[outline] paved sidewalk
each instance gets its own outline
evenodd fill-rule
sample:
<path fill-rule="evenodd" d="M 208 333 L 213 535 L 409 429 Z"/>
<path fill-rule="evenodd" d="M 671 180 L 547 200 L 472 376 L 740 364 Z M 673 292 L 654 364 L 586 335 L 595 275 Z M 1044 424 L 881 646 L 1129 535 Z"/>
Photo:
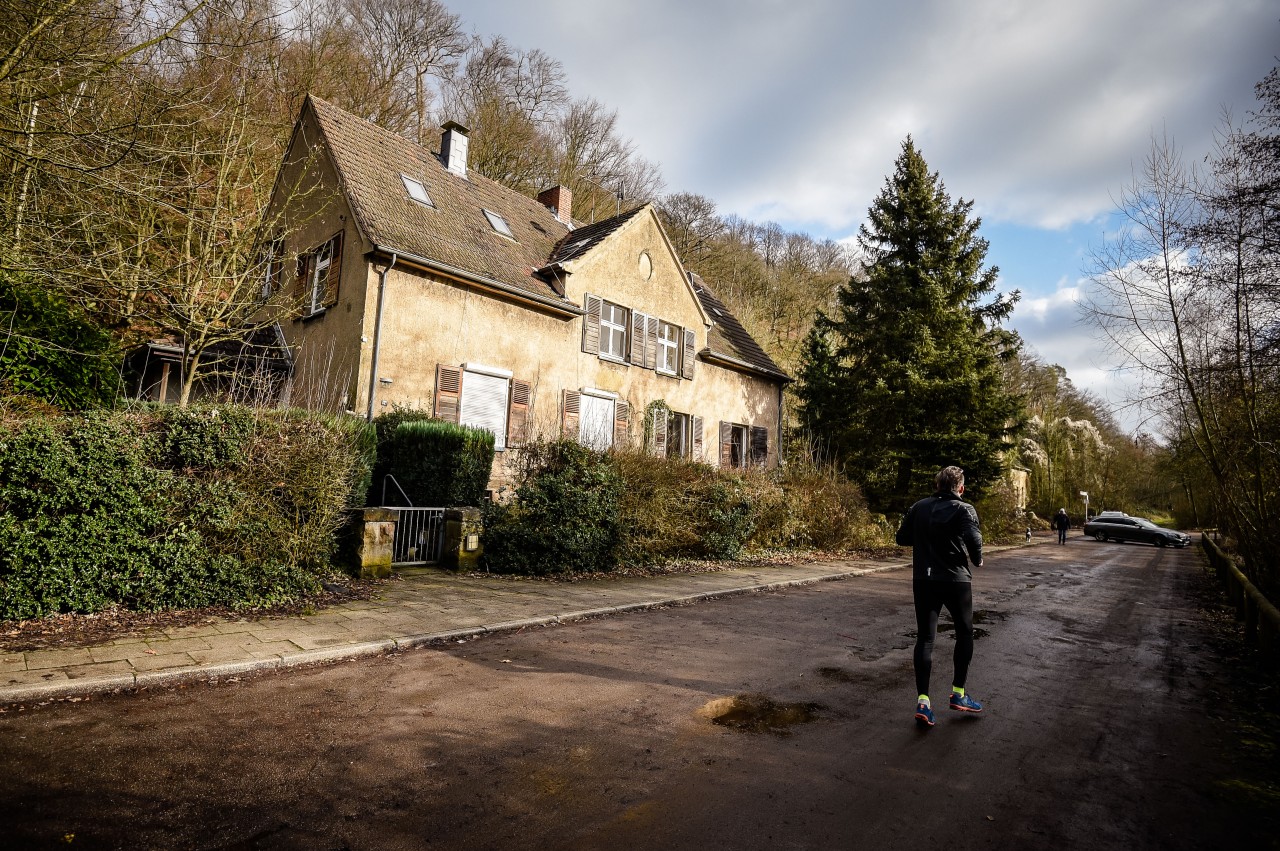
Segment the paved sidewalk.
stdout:
<path fill-rule="evenodd" d="M 0 653 L 0 705 L 238 675 L 244 673 L 375 654 L 440 641 L 635 610 L 838 579 L 910 566 L 900 561 L 844 561 L 737 569 L 720 572 L 562 583 L 493 579 L 432 570 L 415 571 L 387 587 L 378 598 L 334 605 L 315 614 L 247 620 L 225 620 L 199 626 L 167 629 L 80 648 L 38 650 L 22 653 Z"/>

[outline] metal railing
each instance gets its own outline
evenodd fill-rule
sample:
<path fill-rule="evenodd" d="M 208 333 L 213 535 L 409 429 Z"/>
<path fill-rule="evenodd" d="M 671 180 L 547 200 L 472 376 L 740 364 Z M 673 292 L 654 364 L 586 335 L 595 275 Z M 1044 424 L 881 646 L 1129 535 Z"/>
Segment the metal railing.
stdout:
<path fill-rule="evenodd" d="M 393 543 L 392 566 L 398 566 L 435 564 L 439 562 L 443 547 L 445 509 L 434 507 L 414 507 L 394 476 L 387 474 L 384 478 L 382 490 L 383 508 L 396 512 L 398 516 Z M 387 481 L 393 484 L 406 504 L 405 507 L 386 505 Z"/>
<path fill-rule="evenodd" d="M 394 537 L 392 561 L 393 566 L 420 565 L 439 563 L 443 547 L 445 508 L 385 507 L 399 514 Z"/>

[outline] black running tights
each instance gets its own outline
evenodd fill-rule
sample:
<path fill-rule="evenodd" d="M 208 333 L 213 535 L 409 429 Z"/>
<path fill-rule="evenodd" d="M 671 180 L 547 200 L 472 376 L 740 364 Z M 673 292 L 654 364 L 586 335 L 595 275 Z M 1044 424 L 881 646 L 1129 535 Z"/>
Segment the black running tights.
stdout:
<path fill-rule="evenodd" d="M 953 686 L 964 688 L 973 651 L 972 584 L 967 582 L 939 582 L 924 580 L 913 582 L 913 588 L 917 626 L 917 638 L 914 650 L 914 665 L 917 693 L 923 695 L 929 694 L 933 650 L 939 615 L 944 606 L 954 621 L 955 641 Z"/>

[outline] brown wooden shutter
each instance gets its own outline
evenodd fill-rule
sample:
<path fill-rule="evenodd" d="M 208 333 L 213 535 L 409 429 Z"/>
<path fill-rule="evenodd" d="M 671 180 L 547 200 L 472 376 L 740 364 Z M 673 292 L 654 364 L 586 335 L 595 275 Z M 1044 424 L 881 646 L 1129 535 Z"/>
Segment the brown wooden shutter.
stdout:
<path fill-rule="evenodd" d="M 531 386 L 529 382 L 513 379 L 511 383 L 511 390 L 508 414 L 508 425 L 507 446 L 521 445 L 528 440 L 528 424 L 531 400 Z"/>
<path fill-rule="evenodd" d="M 343 238 L 343 232 L 339 231 L 331 240 L 332 244 L 330 264 L 323 285 L 323 290 L 321 306 L 327 308 L 337 305 L 341 273 Z"/>
<path fill-rule="evenodd" d="M 696 337 L 695 332 L 691 329 L 684 329 L 684 336 L 681 369 L 681 377 L 691 379 L 694 377 L 694 367 L 696 359 Z"/>
<path fill-rule="evenodd" d="M 644 367 L 651 370 L 656 369 L 657 363 L 658 339 L 658 332 L 659 322 L 657 318 L 653 317 L 646 317 L 646 326 L 645 330 L 646 342 L 646 351 Z"/>
<path fill-rule="evenodd" d="M 631 412 L 629 403 L 624 400 L 616 400 L 615 405 L 615 418 L 613 447 L 622 448 L 626 446 L 628 441 Z"/>
<path fill-rule="evenodd" d="M 733 466 L 732 451 L 733 424 L 725 421 L 721 421 L 719 429 L 720 452 L 719 453 L 721 468 L 729 468 Z"/>
<path fill-rule="evenodd" d="M 583 318 L 583 334 L 582 351 L 598 356 L 600 352 L 600 324 L 602 304 L 602 300 L 598 297 L 587 294 L 584 301 L 585 312 Z"/>
<path fill-rule="evenodd" d="M 562 436 L 576 440 L 579 436 L 580 393 L 576 391 L 566 390 L 563 393 L 562 418 Z"/>
<path fill-rule="evenodd" d="M 298 255 L 296 265 L 296 278 L 294 284 L 294 295 L 303 308 L 309 306 L 309 298 L 310 276 L 314 254 L 310 252 Z"/>
<path fill-rule="evenodd" d="M 751 463 L 756 466 L 765 466 L 768 458 L 768 428 L 753 426 L 750 430 L 750 443 Z"/>
<path fill-rule="evenodd" d="M 704 457 L 704 440 L 703 419 L 698 416 L 691 416 L 692 446 L 691 448 L 693 461 L 702 461 Z"/>
<path fill-rule="evenodd" d="M 651 425 L 652 439 L 651 448 L 653 454 L 659 457 L 665 457 L 667 450 L 668 435 L 667 431 L 668 417 L 668 409 L 657 405 L 652 411 L 652 421 Z"/>
<path fill-rule="evenodd" d="M 455 424 L 459 422 L 462 373 L 461 369 L 440 364 L 437 367 L 436 393 L 435 398 L 434 417 Z"/>
<path fill-rule="evenodd" d="M 630 328 L 630 355 L 629 360 L 631 364 L 643 367 L 645 364 L 647 343 L 645 334 L 647 317 L 634 309 L 631 313 Z"/>

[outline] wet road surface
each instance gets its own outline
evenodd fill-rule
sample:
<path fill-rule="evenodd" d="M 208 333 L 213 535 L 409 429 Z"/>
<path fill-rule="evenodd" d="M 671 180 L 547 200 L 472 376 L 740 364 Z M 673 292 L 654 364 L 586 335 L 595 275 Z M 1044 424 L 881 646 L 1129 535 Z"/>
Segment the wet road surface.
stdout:
<path fill-rule="evenodd" d="M 1240 848 L 1259 838 L 1231 806 L 1231 730 L 1204 698 L 1223 676 L 1206 640 L 1194 591 L 1203 581 L 1198 553 L 1073 538 L 1068 546 L 1045 545 L 990 555 L 975 585 L 978 637 L 968 690 L 988 707 L 978 718 L 945 710 L 952 642 L 943 631 L 934 650 L 936 728 L 916 728 L 910 658 L 914 627 L 908 570 L 485 638 L 378 658 L 172 690 L 61 702 L 0 715 L 0 848 L 398 849 L 570 849 L 1087 848 L 1162 849 Z"/>

